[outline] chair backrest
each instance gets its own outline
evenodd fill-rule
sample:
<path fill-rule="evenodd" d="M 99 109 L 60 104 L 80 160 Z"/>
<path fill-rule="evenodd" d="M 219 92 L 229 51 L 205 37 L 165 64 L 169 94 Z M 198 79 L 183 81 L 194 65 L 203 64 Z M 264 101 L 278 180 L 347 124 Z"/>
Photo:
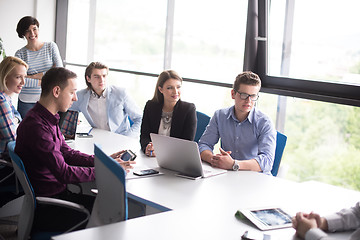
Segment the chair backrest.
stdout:
<path fill-rule="evenodd" d="M 130 122 L 130 126 L 131 128 L 134 123 L 130 117 L 131 116 L 128 116 L 129 124 Z"/>
<path fill-rule="evenodd" d="M 210 120 L 210 117 L 207 115 L 203 113 L 197 111 L 196 113 L 197 117 L 197 125 L 195 137 L 194 141 L 197 142 L 198 142 L 206 128 Z"/>
<path fill-rule="evenodd" d="M 18 225 L 18 239 L 28 239 L 30 234 L 33 222 L 36 204 L 36 198 L 31 184 L 28 177 L 23 163 L 19 156 L 14 152 L 15 145 L 15 141 L 8 142 L 8 148 L 15 172 L 25 193 L 24 199 L 19 218 Z"/>
<path fill-rule="evenodd" d="M 271 171 L 271 172 L 273 176 L 277 176 L 280 164 L 284 150 L 287 140 L 287 136 L 279 132 L 277 132 L 276 147 L 274 160 L 273 167 Z"/>
<path fill-rule="evenodd" d="M 127 220 L 128 214 L 128 210 L 127 195 L 125 181 L 126 172 L 117 161 L 107 155 L 100 149 L 98 145 L 94 144 L 96 184 L 98 191 L 89 222 L 87 227 L 94 227 L 121 221 Z"/>

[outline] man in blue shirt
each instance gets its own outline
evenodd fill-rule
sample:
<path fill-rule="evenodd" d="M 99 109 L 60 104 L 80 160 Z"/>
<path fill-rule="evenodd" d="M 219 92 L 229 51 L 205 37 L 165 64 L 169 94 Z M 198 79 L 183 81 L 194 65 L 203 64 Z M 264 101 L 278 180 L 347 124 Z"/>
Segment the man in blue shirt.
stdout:
<path fill-rule="evenodd" d="M 199 148 L 202 160 L 208 162 L 214 167 L 233 170 L 249 170 L 271 174 L 275 154 L 276 142 L 276 131 L 270 118 L 254 107 L 261 87 L 261 80 L 257 74 L 250 72 L 243 72 L 237 76 L 230 94 L 236 103 L 228 108 L 217 110 L 211 120 L 199 142 Z M 213 146 L 220 140 L 221 138 L 221 146 L 219 154 L 213 154 Z"/>

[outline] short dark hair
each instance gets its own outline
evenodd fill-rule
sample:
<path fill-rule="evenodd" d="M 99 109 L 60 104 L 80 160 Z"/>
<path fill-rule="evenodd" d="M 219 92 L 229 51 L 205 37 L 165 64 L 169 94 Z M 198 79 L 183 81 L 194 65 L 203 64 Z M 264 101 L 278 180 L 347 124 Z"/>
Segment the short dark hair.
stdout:
<path fill-rule="evenodd" d="M 239 90 L 240 84 L 250 85 L 255 86 L 259 86 L 261 89 L 261 81 L 260 77 L 256 74 L 250 71 L 246 71 L 244 72 L 239 74 L 236 78 L 233 85 L 233 89 L 237 91 Z"/>
<path fill-rule="evenodd" d="M 164 98 L 163 94 L 159 91 L 159 87 L 163 87 L 164 83 L 168 80 L 170 79 L 174 79 L 178 80 L 182 83 L 183 80 L 176 71 L 172 70 L 165 70 L 159 75 L 155 89 L 154 95 L 152 100 L 157 102 L 162 103 L 164 102 Z"/>
<path fill-rule="evenodd" d="M 91 62 L 87 67 L 85 71 L 85 81 L 87 85 L 87 86 L 89 89 L 93 89 L 91 85 L 92 84 L 87 81 L 87 77 L 91 78 L 91 76 L 93 69 L 107 69 L 107 73 L 109 71 L 109 67 L 104 64 L 100 62 Z"/>
<path fill-rule="evenodd" d="M 65 68 L 61 67 L 54 67 L 56 68 L 52 68 L 46 72 L 42 79 L 41 84 L 41 90 L 42 88 L 41 96 L 44 97 L 51 93 L 54 87 L 59 86 L 61 90 L 62 89 L 66 88 L 68 84 L 68 79 L 72 79 L 77 77 L 77 75 L 73 72 Z"/>
<path fill-rule="evenodd" d="M 36 25 L 39 29 L 39 23 L 37 19 L 33 17 L 29 16 L 26 16 L 21 19 L 20 20 L 17 25 L 16 31 L 18 34 L 19 38 L 23 38 L 25 35 L 25 33 L 31 25 Z"/>

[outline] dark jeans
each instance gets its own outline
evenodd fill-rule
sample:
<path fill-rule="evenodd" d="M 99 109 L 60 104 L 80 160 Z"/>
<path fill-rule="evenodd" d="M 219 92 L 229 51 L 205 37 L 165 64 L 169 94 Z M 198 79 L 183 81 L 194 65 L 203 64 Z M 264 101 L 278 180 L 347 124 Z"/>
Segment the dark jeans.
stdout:
<path fill-rule="evenodd" d="M 74 226 L 81 221 L 85 219 L 86 215 L 70 209 L 67 209 L 63 207 L 59 207 L 43 205 L 37 204 L 36 208 L 34 220 L 33 227 L 32 231 L 41 231 L 62 232 L 67 230 Z M 80 204 L 84 206 L 91 213 L 95 197 L 93 196 L 82 194 L 77 193 L 73 193 L 66 189 L 65 191 L 52 197 Z M 80 227 L 77 229 L 81 229 L 85 228 L 87 223 Z"/>
<path fill-rule="evenodd" d="M 19 98 L 18 101 L 18 108 L 17 106 L 18 111 L 20 114 L 23 120 L 26 114 L 30 109 L 34 107 L 35 103 L 28 103 L 22 102 Z"/>

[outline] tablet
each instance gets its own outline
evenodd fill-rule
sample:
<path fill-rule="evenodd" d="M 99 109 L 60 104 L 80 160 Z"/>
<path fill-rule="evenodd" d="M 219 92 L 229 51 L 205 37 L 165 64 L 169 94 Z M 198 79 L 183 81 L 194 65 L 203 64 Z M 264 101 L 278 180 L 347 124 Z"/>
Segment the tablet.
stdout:
<path fill-rule="evenodd" d="M 261 230 L 268 230 L 282 228 L 292 227 L 292 222 L 291 218 L 292 218 L 290 215 L 280 208 L 276 207 L 271 207 L 267 208 L 263 208 L 243 209 L 238 210 L 248 219 L 253 223 Z"/>

